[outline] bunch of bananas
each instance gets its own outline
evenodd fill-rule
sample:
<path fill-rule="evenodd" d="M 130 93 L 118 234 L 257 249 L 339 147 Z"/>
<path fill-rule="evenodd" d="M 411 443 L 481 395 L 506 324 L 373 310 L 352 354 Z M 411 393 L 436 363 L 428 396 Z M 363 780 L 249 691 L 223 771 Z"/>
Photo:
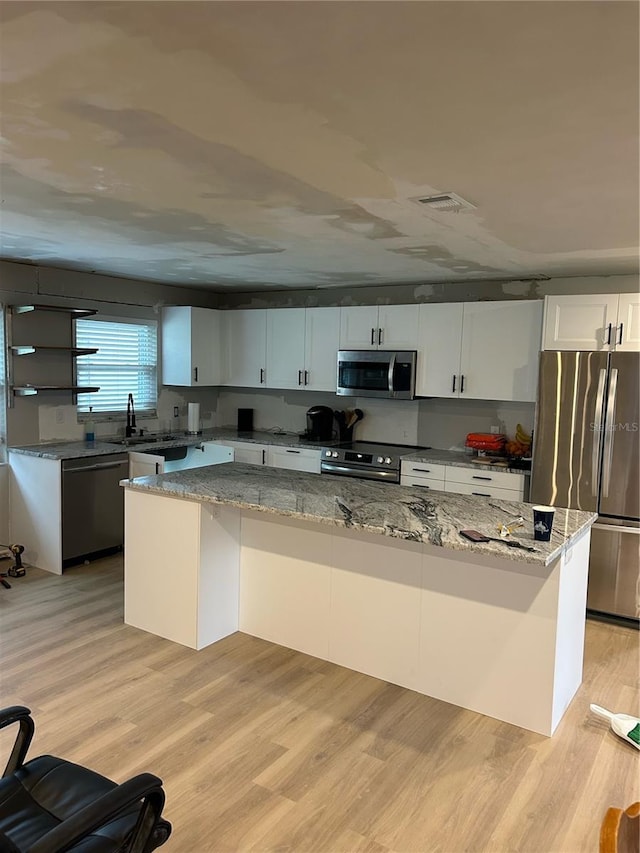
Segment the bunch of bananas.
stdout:
<path fill-rule="evenodd" d="M 532 439 L 531 435 L 527 433 L 521 424 L 517 424 L 515 440 L 506 442 L 505 449 L 508 455 L 514 457 L 524 457 L 530 455 Z"/>

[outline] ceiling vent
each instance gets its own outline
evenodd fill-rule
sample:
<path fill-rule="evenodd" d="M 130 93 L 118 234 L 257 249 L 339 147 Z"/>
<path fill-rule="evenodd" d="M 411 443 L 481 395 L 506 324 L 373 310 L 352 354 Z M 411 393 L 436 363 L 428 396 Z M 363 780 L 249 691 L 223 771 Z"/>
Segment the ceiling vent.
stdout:
<path fill-rule="evenodd" d="M 417 203 L 424 207 L 437 212 L 456 212 L 466 209 L 476 209 L 476 205 L 472 204 L 453 192 L 448 192 L 420 198 L 412 199 Z"/>

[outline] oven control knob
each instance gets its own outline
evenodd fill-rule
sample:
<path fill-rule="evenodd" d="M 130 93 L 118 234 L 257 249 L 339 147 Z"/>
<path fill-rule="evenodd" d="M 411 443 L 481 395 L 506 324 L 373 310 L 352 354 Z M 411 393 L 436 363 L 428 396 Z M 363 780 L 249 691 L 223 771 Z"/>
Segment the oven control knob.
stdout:
<path fill-rule="evenodd" d="M 332 457 L 334 458 L 338 458 L 338 454 L 339 455 L 337 451 L 335 451 L 332 453 Z"/>
<path fill-rule="evenodd" d="M 332 452 L 329 450 L 325 451 L 325 457 L 330 457 L 332 456 Z"/>
<path fill-rule="evenodd" d="M 386 457 L 384 461 L 386 465 L 387 464 L 391 464 L 391 460 L 392 461 L 390 457 Z"/>
<path fill-rule="evenodd" d="M 377 463 L 382 463 L 384 462 L 384 458 L 382 456 L 378 456 L 377 459 Z"/>

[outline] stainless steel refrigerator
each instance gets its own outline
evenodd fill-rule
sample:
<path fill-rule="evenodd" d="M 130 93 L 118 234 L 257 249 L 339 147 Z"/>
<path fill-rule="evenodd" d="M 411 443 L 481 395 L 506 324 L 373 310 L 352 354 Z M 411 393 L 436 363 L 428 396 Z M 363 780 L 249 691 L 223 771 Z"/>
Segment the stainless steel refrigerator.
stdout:
<path fill-rule="evenodd" d="M 566 352 L 546 351 L 541 354 L 530 498 L 531 502 L 598 512 L 599 516 L 592 533 L 587 602 L 588 610 L 629 620 L 640 619 L 640 434 L 639 429 L 640 353 Z"/>

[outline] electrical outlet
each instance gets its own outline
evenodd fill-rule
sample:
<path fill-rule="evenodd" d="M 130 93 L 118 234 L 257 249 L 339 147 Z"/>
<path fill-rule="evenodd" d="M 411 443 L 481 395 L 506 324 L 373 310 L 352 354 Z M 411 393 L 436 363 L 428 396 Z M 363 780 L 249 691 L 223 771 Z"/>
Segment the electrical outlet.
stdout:
<path fill-rule="evenodd" d="M 179 408 L 178 406 L 174 406 L 173 411 L 174 417 L 178 417 L 179 415 Z"/>
<path fill-rule="evenodd" d="M 500 432 L 500 427 L 495 425 L 490 426 L 490 430 L 491 434 L 499 434 Z"/>
<path fill-rule="evenodd" d="M 55 420 L 56 424 L 64 424 L 65 420 L 65 413 L 63 407 L 56 407 Z"/>

